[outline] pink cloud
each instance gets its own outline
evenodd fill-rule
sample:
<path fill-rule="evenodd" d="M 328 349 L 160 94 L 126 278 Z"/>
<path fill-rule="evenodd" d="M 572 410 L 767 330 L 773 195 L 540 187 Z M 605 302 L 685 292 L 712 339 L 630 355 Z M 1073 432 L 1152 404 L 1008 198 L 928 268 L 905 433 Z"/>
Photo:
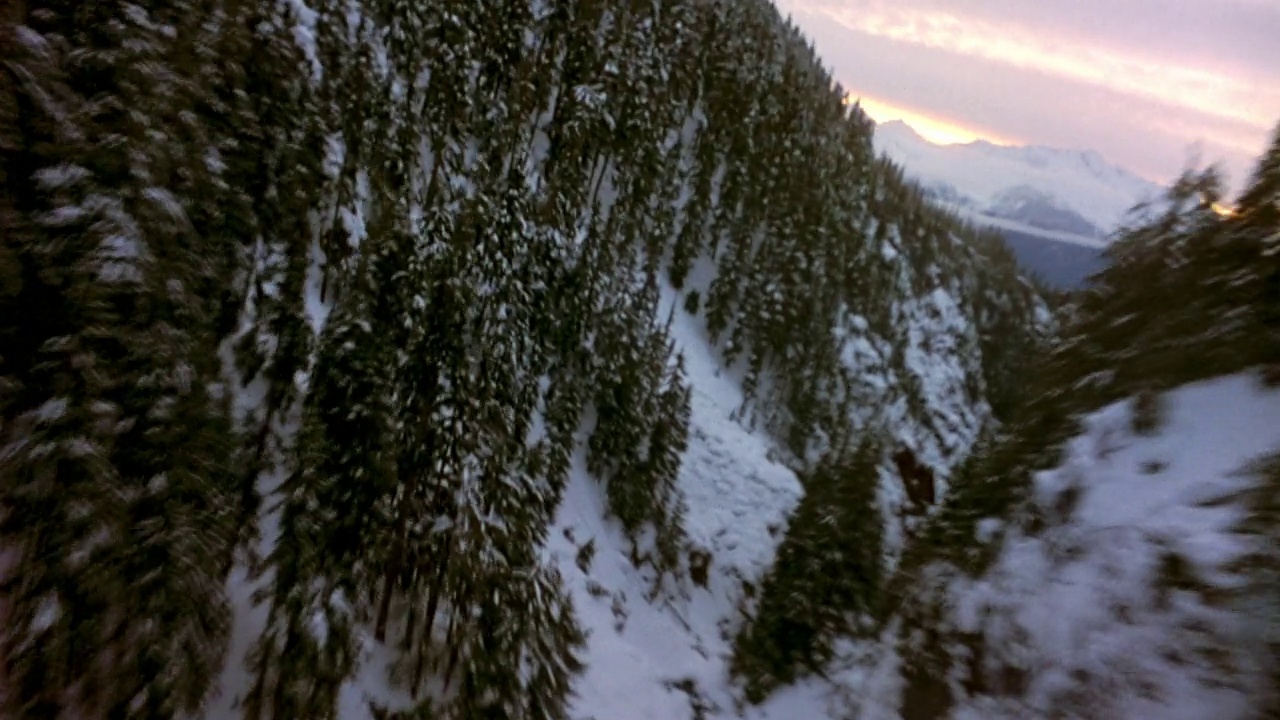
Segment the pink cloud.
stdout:
<path fill-rule="evenodd" d="M 1187 146 L 1200 142 L 1208 161 L 1222 161 L 1235 179 L 1244 179 L 1251 156 L 1260 151 L 1280 111 L 1280 4 L 1253 0 L 1089 0 L 1034 2 L 997 0 L 781 0 L 782 11 L 795 10 L 797 23 L 814 37 L 819 51 L 842 82 L 881 102 L 911 108 L 917 113 L 958 127 L 986 129 L 992 136 L 1025 138 L 1029 142 L 1095 149 L 1138 171 L 1164 179 L 1181 169 Z"/>

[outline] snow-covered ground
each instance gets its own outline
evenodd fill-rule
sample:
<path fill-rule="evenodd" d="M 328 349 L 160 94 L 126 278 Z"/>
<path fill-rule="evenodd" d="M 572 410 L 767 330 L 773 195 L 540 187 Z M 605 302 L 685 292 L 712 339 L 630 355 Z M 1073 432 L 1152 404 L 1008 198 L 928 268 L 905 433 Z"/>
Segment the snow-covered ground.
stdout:
<path fill-rule="evenodd" d="M 678 310 L 672 332 L 684 356 L 693 391 L 690 445 L 684 457 L 679 479 L 687 504 L 686 527 L 691 545 L 710 552 L 712 560 L 706 588 L 687 582 L 650 601 L 647 597 L 652 583 L 649 574 L 633 567 L 620 529 L 604 518 L 604 499 L 600 484 L 587 474 L 579 457 L 548 548 L 565 576 L 582 623 L 589 632 L 586 673 L 580 678 L 573 718 L 603 720 L 671 720 L 694 717 L 694 705 L 702 703 L 706 718 L 736 717 L 725 671 L 744 581 L 755 582 L 769 566 L 801 490 L 794 472 L 768 458 L 772 442 L 729 418 L 742 401 L 741 388 L 712 355 L 696 319 Z M 594 542 L 594 558 L 586 572 L 574 561 L 579 547 Z M 793 714 L 757 715 L 788 720 Z"/>
<path fill-rule="evenodd" d="M 1247 718 L 1259 687 L 1262 621 L 1232 594 L 1247 584 L 1237 562 L 1253 551 L 1265 551 L 1236 530 L 1245 514 L 1242 494 L 1260 481 L 1246 470 L 1258 457 L 1280 450 L 1280 391 L 1265 389 L 1251 372 L 1186 386 L 1164 396 L 1163 420 L 1152 435 L 1135 434 L 1131 425 L 1133 401 L 1120 402 L 1086 417 L 1085 432 L 1068 444 L 1061 467 L 1036 475 L 1031 507 L 1001 538 L 996 561 L 982 578 L 950 580 L 945 593 L 952 629 L 973 638 L 989 695 L 962 700 L 952 717 L 962 719 L 1067 717 L 1181 720 Z M 979 525 L 982 533 L 1002 533 L 1002 524 L 994 518 Z"/>

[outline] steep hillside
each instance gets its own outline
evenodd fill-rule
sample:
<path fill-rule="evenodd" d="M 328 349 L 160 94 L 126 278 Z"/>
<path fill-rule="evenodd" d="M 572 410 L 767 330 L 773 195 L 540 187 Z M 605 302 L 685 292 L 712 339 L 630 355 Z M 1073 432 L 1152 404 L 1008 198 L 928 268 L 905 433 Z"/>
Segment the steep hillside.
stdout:
<path fill-rule="evenodd" d="M 933 590 L 923 600 L 940 609 L 927 626 L 894 641 L 892 627 L 884 649 L 848 654 L 834 676 L 843 687 L 832 695 L 830 715 L 875 719 L 944 717 L 957 718 L 1253 718 L 1259 698 L 1269 696 L 1276 644 L 1274 586 L 1259 585 L 1255 569 L 1276 562 L 1275 525 L 1262 534 L 1252 523 L 1276 496 L 1273 453 L 1280 447 L 1280 392 L 1252 371 L 1185 386 L 1159 398 L 1159 410 L 1148 426 L 1142 400 L 1119 402 L 1083 417 L 1081 433 L 1068 441 L 1059 464 L 1035 474 L 1027 503 L 1010 517 L 988 516 L 977 525 L 974 542 L 992 543 L 986 569 L 973 576 L 942 563 L 921 567 L 920 580 Z M 933 675 L 895 679 L 903 663 L 928 652 L 938 636 L 957 639 L 945 662 L 932 668 Z"/>
<path fill-rule="evenodd" d="M 1150 687 L 1190 691 L 1228 682 L 1267 709 L 1265 653 L 1221 653 L 1215 643 L 1174 659 L 1153 627 L 1222 642 L 1237 620 L 1275 619 L 1273 560 L 1221 567 L 1248 552 L 1211 534 L 1165 539 L 1159 566 L 1119 567 L 1117 576 L 1160 592 L 1109 613 L 1069 617 L 1068 632 L 1114 630 L 1152 643 L 1127 657 L 1103 645 L 1101 661 L 1138 659 L 1120 685 L 1073 656 L 1054 666 L 1055 628 L 1015 628 L 1057 600 L 1031 583 L 1092 577 L 1113 548 L 1083 539 L 1107 521 L 1151 531 L 1218 530 L 1238 516 L 1242 534 L 1277 538 L 1273 494 L 1230 499 L 1154 521 L 1102 507 L 1117 486 L 1145 488 L 1176 506 L 1198 470 L 1217 477 L 1232 463 L 1192 465 L 1196 416 L 1248 409 L 1260 434 L 1275 398 L 1246 392 L 1240 374 L 1280 358 L 1280 136 L 1230 217 L 1211 210 L 1220 193 L 1212 173 L 1183 178 L 1156 215 L 1109 247 L 1101 281 L 1054 316 L 1001 240 L 943 212 L 872 145 L 872 126 L 769 2 L 578 0 L 157 0 L 152 2 L 27 0 L 0 14 L 0 559 L 0 716 L 17 720 L 551 720 L 846 716 L 852 708 L 912 720 L 997 711 L 1101 695 L 1138 714 Z M 1095 456 L 1117 437 L 1134 443 L 1108 456 L 1152 477 L 1116 479 Z M 1259 607 L 1218 615 L 1240 577 L 1258 589 Z M 1132 396 L 1139 412 L 1127 435 L 1115 410 L 1082 417 Z M 1237 378 L 1174 393 L 1161 425 L 1160 393 L 1223 375 Z M 1270 441 L 1237 431 L 1244 455 Z"/>
<path fill-rule="evenodd" d="M 896 603 L 883 622 L 887 659 L 870 662 L 901 681 L 876 707 L 912 720 L 951 717 L 1273 717 L 1280 697 L 1280 649 L 1275 629 L 1280 610 L 1274 572 L 1280 517 L 1276 512 L 1275 364 L 1280 358 L 1280 267 L 1275 263 L 1280 221 L 1280 131 L 1248 187 L 1225 218 L 1216 211 L 1221 185 L 1213 171 L 1187 174 L 1169 191 L 1163 212 L 1127 232 L 1108 249 L 1108 265 L 1091 291 L 1079 294 L 1064 309 L 1054 345 L 1029 373 L 1028 392 L 1011 422 L 958 469 L 952 492 L 905 556 L 889 590 Z"/>
<path fill-rule="evenodd" d="M 863 572 L 854 600 L 867 606 L 983 430 L 1015 408 L 1027 357 L 1050 322 L 1043 302 L 1000 242 L 931 207 L 893 164 L 875 160 L 868 118 L 851 109 L 802 37 L 766 2 L 584 0 L 410 3 L 381 0 L 100 2 L 89 9 L 31 0 L 0 28 L 8 71 L 0 88 L 0 319 L 0 526 L 4 717 L 134 720 L 196 716 L 331 720 L 365 717 L 544 718 L 615 711 L 619 698 L 662 714 L 704 694 L 725 709 L 743 695 L 726 666 L 750 676 L 748 695 L 815 669 L 844 620 L 845 587 L 816 588 L 810 618 L 788 617 L 789 563 L 770 564 L 773 546 L 803 567 L 827 567 L 855 545 Z M 778 662 L 765 656 L 799 621 L 813 642 Z M 832 512 L 850 513 L 838 537 L 824 537 Z"/>
<path fill-rule="evenodd" d="M 1269 488 L 1258 461 L 1280 448 L 1280 392 L 1264 387 L 1258 374 L 1246 373 L 1183 387 L 1156 399 L 1159 407 L 1148 417 L 1141 398 L 1107 407 L 1083 419 L 1084 432 L 1068 443 L 1061 466 L 1036 474 L 1027 514 L 1016 516 L 998 545 L 990 568 L 974 581 L 959 577 L 945 591 L 955 629 L 973 638 L 976 655 L 969 658 L 975 695 L 961 701 L 954 718 L 1047 717 L 1058 711 L 1081 717 L 1248 718 L 1266 688 L 1269 657 L 1267 604 L 1258 605 L 1248 565 L 1277 552 L 1269 537 L 1255 536 L 1244 527 L 1256 503 Z M 994 519 L 982 530 L 1000 532 Z"/>
<path fill-rule="evenodd" d="M 654 594 L 654 572 L 632 560 L 630 540 L 608 513 L 606 494 L 587 470 L 584 452 L 575 453 L 564 494 L 543 550 L 543 560 L 563 574 L 565 586 L 586 636 L 584 673 L 577 680 L 568 718 L 695 718 L 693 707 L 704 706 L 707 718 L 736 717 L 734 691 L 727 674 L 728 630 L 736 625 L 745 588 L 766 570 L 802 490 L 793 471 L 773 460 L 777 444 L 764 433 L 750 431 L 732 418 L 744 399 L 738 382 L 724 373 L 696 318 L 679 312 L 671 331 L 685 362 L 692 388 L 689 445 L 682 458 L 678 481 L 685 502 L 684 519 L 691 553 L 706 553 L 706 575 L 691 573 Z M 236 571 L 229 582 L 236 614 L 229 658 L 208 711 L 209 720 L 242 718 L 240 704 L 252 682 L 243 670 L 266 622 L 265 608 L 255 608 L 250 595 L 257 583 Z M 367 627 L 357 632 L 363 671 L 344 686 L 339 699 L 341 720 L 374 718 L 369 702 L 391 707 L 412 707 L 411 699 L 386 680 L 388 654 Z M 275 529 L 269 515 L 264 525 L 264 552 L 274 541 Z M 577 442 L 581 449 L 589 436 L 584 425 Z M 677 299 L 668 291 L 664 304 Z"/>
<path fill-rule="evenodd" d="M 590 421 L 580 429 L 570 475 L 542 557 L 562 575 L 587 640 L 581 656 L 585 666 L 570 707 L 570 718 L 751 718 L 784 720 L 831 711 L 836 688 L 825 682 L 807 682 L 785 690 L 758 708 L 744 705 L 729 671 L 732 642 L 782 539 L 803 489 L 794 471 L 779 462 L 780 444 L 761 429 L 750 430 L 738 416 L 745 401 L 739 378 L 725 367 L 707 338 L 703 319 L 679 309 L 680 295 L 667 286 L 661 307 L 675 311 L 671 331 L 692 388 L 688 449 L 682 455 L 678 483 L 683 498 L 689 574 L 656 590 L 654 569 L 634 562 L 631 543 L 608 511 L 606 494 L 587 470 L 584 451 Z M 925 303 L 910 303 L 898 318 L 915 349 L 907 369 L 927 381 L 928 412 L 951 421 L 956 446 L 965 449 L 988 419 L 987 409 L 974 407 L 947 383 L 965 379 L 964 359 L 939 352 L 931 359 L 918 348 L 923 342 L 948 343 L 971 332 L 964 317 L 941 289 Z M 898 438 L 936 454 L 943 447 L 930 429 L 914 423 L 893 389 L 901 383 L 887 358 L 891 342 L 864 335 L 851 339 L 845 357 L 860 378 L 883 393 L 866 406 L 867 419 L 894 429 Z M 229 581 L 236 615 L 229 659 L 208 714 L 210 720 L 241 718 L 241 704 L 251 683 L 244 671 L 267 616 L 250 598 L 257 584 L 237 570 Z M 410 708 L 413 702 L 384 677 L 392 661 L 368 628 L 356 632 L 362 671 L 340 691 L 341 720 L 374 718 L 370 703 L 389 708 Z M 887 526 L 891 542 L 884 550 L 894 557 L 902 548 L 907 499 L 898 473 L 887 460 L 875 480 L 881 492 L 883 517 L 865 520 Z M 269 553 L 275 533 L 273 516 L 265 515 L 263 554 Z M 944 473 L 951 458 L 926 455 Z M 705 576 L 692 569 L 705 561 Z M 251 396 L 244 399 L 250 406 L 261 401 Z"/>

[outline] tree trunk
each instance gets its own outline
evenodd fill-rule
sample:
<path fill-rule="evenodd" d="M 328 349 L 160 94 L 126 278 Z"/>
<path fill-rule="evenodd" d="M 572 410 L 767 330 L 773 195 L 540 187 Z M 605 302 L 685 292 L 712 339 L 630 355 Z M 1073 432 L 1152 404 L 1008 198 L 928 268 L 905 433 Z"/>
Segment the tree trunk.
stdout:
<path fill-rule="evenodd" d="M 438 609 L 440 596 L 443 591 L 442 587 L 447 569 L 449 559 L 451 555 L 451 549 L 453 538 L 451 533 L 446 540 L 440 557 L 437 561 L 437 571 L 434 581 L 428 588 L 428 600 L 424 620 L 423 637 L 429 641 L 433 630 L 435 617 Z"/>
<path fill-rule="evenodd" d="M 399 563 L 398 556 L 389 561 L 385 570 L 382 597 L 380 598 L 378 612 L 375 624 L 375 640 L 380 643 L 385 642 L 387 628 L 396 572 Z M 393 554 L 399 556 L 398 551 Z"/>
<path fill-rule="evenodd" d="M 405 631 L 402 637 L 400 651 L 407 652 L 413 648 L 412 639 L 416 630 L 419 608 L 418 603 L 411 603 L 408 612 L 406 623 Z"/>

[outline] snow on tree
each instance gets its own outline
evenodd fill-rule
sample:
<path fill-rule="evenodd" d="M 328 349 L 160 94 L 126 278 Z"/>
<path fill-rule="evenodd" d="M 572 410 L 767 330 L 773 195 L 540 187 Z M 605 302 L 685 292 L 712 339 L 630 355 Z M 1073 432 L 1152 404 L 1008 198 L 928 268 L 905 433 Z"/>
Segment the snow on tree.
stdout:
<path fill-rule="evenodd" d="M 792 516 L 773 568 L 763 581 L 756 613 L 737 635 L 731 667 L 734 674 L 745 682 L 746 697 L 753 702 L 761 702 L 769 693 L 807 673 L 819 672 L 832 657 L 835 642 L 841 638 L 865 634 L 875 628 L 880 609 L 880 595 L 884 573 L 879 512 L 876 502 L 880 448 L 870 438 L 854 449 L 836 450 L 824 457 L 804 480 L 806 492 Z"/>

